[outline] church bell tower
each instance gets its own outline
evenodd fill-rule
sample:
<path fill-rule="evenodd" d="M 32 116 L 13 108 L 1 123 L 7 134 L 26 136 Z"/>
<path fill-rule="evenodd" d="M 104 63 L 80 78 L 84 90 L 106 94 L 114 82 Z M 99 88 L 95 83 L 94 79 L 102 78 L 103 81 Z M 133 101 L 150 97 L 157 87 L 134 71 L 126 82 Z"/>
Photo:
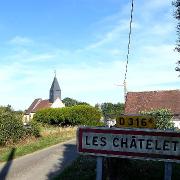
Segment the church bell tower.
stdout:
<path fill-rule="evenodd" d="M 61 101 L 61 91 L 58 81 L 56 77 L 56 73 L 55 72 L 55 76 L 50 89 L 49 94 L 49 102 L 53 103 L 58 97 Z"/>

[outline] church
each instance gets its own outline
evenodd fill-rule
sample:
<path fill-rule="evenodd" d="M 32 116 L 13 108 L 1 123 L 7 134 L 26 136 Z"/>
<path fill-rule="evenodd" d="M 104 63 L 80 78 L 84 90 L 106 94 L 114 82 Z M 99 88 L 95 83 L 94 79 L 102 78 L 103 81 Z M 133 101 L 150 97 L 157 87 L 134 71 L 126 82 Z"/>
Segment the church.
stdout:
<path fill-rule="evenodd" d="M 26 123 L 30 121 L 33 117 L 36 112 L 37 111 L 46 108 L 60 108 L 65 107 L 61 99 L 61 90 L 55 73 L 55 76 L 52 83 L 49 93 L 49 99 L 47 99 L 43 100 L 42 98 L 38 98 L 34 100 L 27 110 L 26 110 L 24 115 L 23 118 L 23 122 Z"/>

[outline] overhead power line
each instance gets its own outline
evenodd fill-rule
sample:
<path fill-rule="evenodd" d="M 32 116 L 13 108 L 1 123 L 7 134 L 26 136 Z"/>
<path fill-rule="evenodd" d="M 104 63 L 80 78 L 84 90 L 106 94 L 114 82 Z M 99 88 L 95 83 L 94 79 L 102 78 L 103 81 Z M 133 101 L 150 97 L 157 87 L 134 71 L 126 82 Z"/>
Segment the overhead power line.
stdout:
<path fill-rule="evenodd" d="M 131 3 L 131 12 L 130 17 L 129 28 L 128 41 L 128 45 L 126 59 L 126 65 L 125 70 L 124 81 L 123 86 L 124 84 L 124 94 L 126 100 L 127 86 L 126 88 L 127 84 L 126 85 L 127 81 L 127 77 L 128 67 L 129 60 L 130 48 L 131 40 L 132 26 L 133 15 L 134 5 L 134 0 L 132 0 Z"/>

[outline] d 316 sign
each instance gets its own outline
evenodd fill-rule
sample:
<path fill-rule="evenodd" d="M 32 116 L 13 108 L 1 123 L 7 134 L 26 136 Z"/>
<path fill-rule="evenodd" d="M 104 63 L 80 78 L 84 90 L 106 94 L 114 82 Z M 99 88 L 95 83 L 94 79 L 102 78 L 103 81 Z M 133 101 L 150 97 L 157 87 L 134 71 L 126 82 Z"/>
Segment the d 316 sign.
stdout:
<path fill-rule="evenodd" d="M 121 116 L 116 119 L 116 127 L 127 127 L 132 128 L 130 127 L 137 128 L 155 128 L 155 119 L 153 117 L 147 116 L 129 116 L 129 115 L 127 116 L 123 115 L 125 116 Z"/>

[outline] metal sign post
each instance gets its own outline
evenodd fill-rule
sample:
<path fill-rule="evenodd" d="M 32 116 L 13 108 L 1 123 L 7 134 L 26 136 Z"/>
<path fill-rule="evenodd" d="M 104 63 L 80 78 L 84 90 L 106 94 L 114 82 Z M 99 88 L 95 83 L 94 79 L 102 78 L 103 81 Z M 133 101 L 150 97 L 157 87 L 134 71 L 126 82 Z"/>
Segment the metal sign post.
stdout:
<path fill-rule="evenodd" d="M 102 180 L 103 166 L 103 157 L 99 156 L 96 158 L 96 180 Z M 111 120 L 107 120 L 106 122 L 106 126 L 110 128 L 113 123 Z"/>
<path fill-rule="evenodd" d="M 103 157 L 99 156 L 96 158 L 96 180 L 102 180 L 102 165 Z"/>
<path fill-rule="evenodd" d="M 171 180 L 172 172 L 172 163 L 170 162 L 165 162 L 165 169 L 164 180 Z"/>

